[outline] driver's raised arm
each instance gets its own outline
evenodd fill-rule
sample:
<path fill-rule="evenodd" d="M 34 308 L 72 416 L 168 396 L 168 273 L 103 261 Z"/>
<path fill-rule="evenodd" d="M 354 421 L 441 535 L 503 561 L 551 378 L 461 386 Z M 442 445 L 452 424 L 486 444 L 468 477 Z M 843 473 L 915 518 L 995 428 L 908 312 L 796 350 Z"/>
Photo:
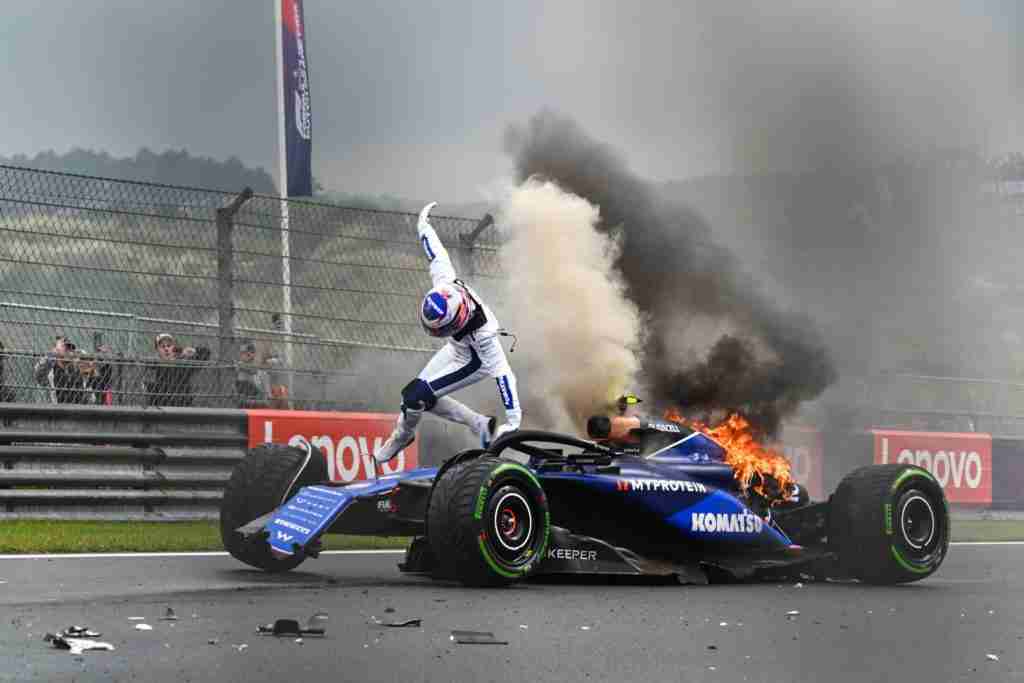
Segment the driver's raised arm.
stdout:
<path fill-rule="evenodd" d="M 457 277 L 449 254 L 429 222 L 429 213 L 437 202 L 431 202 L 422 209 L 419 215 L 417 226 L 420 242 L 430 263 L 430 274 L 434 286 L 454 281 Z"/>

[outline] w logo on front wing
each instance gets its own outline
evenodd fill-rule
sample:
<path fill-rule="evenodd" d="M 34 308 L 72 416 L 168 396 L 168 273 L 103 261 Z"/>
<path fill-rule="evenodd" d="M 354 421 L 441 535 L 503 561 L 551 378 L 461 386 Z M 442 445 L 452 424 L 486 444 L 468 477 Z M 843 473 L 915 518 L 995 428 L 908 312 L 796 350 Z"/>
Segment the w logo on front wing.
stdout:
<path fill-rule="evenodd" d="M 295 537 L 292 535 L 279 530 L 276 530 L 276 536 L 277 540 L 288 542 L 290 541 Z"/>

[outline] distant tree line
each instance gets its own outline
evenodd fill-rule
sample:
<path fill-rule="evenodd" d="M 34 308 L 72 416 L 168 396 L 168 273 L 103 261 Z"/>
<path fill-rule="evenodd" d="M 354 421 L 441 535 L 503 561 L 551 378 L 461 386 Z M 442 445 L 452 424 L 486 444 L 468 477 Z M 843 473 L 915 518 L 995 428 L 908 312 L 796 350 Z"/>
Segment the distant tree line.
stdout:
<path fill-rule="evenodd" d="M 105 152 L 75 148 L 64 154 L 58 154 L 51 150 L 41 152 L 32 157 L 22 154 L 0 158 L 0 164 L 118 179 L 231 191 L 238 191 L 247 186 L 258 193 L 272 194 L 276 192 L 273 177 L 264 169 L 247 167 L 236 157 L 221 161 L 206 157 L 194 156 L 184 150 L 172 150 L 156 153 L 147 148 L 140 149 L 133 157 L 117 158 Z"/>

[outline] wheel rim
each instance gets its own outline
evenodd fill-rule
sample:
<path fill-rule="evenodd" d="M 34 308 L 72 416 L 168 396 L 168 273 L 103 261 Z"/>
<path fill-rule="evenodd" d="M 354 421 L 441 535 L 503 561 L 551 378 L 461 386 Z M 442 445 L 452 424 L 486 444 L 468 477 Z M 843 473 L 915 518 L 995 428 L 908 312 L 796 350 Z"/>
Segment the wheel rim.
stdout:
<path fill-rule="evenodd" d="M 946 523 L 933 497 L 925 491 L 916 488 L 904 491 L 899 497 L 896 507 L 895 524 L 897 528 L 893 549 L 897 551 L 901 558 L 915 567 L 926 568 L 941 560 L 943 553 L 943 541 L 947 533 Z"/>
<path fill-rule="evenodd" d="M 916 550 L 922 550 L 930 544 L 936 532 L 936 520 L 935 513 L 930 502 L 921 493 L 907 497 L 900 511 L 900 528 L 903 538 L 907 545 Z"/>
<path fill-rule="evenodd" d="M 517 567 L 529 562 L 533 555 L 532 549 L 537 537 L 535 520 L 529 495 L 517 486 L 509 484 L 500 488 L 491 496 L 487 506 L 487 527 L 486 542 L 495 559 L 509 567 Z"/>

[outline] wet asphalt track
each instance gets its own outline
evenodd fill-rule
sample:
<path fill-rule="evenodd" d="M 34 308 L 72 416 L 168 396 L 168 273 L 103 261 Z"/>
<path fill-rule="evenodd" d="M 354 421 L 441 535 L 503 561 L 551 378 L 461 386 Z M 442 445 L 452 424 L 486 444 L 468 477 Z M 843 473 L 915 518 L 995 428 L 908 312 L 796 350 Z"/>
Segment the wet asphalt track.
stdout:
<path fill-rule="evenodd" d="M 499 591 L 472 590 L 399 575 L 395 567 L 399 554 L 327 555 L 279 578 L 248 570 L 227 556 L 75 559 L 0 559 L 0 677 L 0 681 L 330 681 L 820 681 L 1024 681 L 1024 545 L 954 546 L 940 573 L 921 583 L 892 589 L 845 584 L 707 586 L 530 584 Z M 330 614 L 327 637 L 299 642 L 255 635 L 256 626 L 279 617 L 305 618 L 320 609 Z M 117 650 L 76 656 L 49 648 L 42 634 L 70 624 L 91 625 Z M 492 631 L 509 645 L 458 645 L 449 640 L 451 629 Z M 384 628 L 370 624 L 373 619 L 422 618 L 422 628 Z M 159 620 L 169 605 L 181 619 L 175 623 Z M 153 631 L 136 631 L 136 616 L 145 617 Z"/>

